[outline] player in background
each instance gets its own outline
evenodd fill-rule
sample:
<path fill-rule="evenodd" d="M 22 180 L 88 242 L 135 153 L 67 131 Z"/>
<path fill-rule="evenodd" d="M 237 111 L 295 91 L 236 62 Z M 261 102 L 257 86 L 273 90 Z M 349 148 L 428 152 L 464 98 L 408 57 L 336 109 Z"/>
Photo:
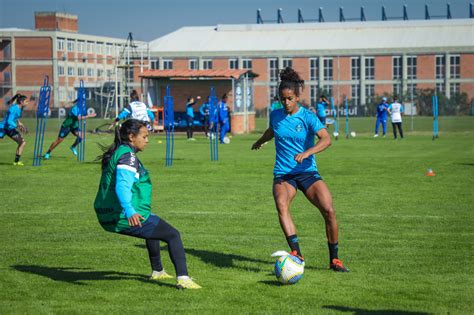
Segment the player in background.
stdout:
<path fill-rule="evenodd" d="M 193 106 L 196 104 L 196 100 L 200 100 L 200 96 L 197 96 L 196 99 L 192 97 L 188 97 L 186 105 L 185 104 L 186 110 L 186 115 L 187 131 L 186 129 L 187 135 L 187 140 L 190 141 L 194 141 L 197 139 L 193 138 L 194 124 L 194 110 Z"/>
<path fill-rule="evenodd" d="M 393 100 L 393 102 L 388 108 L 388 112 L 391 116 L 391 117 L 394 139 L 397 139 L 397 133 L 396 129 L 397 127 L 400 134 L 401 139 L 403 139 L 402 120 L 402 115 L 404 111 L 404 109 L 403 105 L 398 102 L 398 98 L 395 96 Z"/>
<path fill-rule="evenodd" d="M 209 135 L 209 127 L 210 123 L 209 118 L 209 113 L 210 107 L 209 100 L 209 96 L 205 99 L 205 103 L 204 103 L 200 106 L 199 110 L 203 118 L 203 123 L 204 131 L 207 138 Z"/>
<path fill-rule="evenodd" d="M 109 130 L 115 127 L 119 122 L 119 121 L 127 118 L 136 119 L 145 122 L 149 131 L 153 131 L 153 122 L 155 117 L 153 112 L 149 109 L 147 105 L 139 100 L 139 96 L 136 90 L 133 90 L 130 96 L 130 100 L 131 100 L 130 104 L 125 107 L 124 108 L 115 119 L 115 121 L 109 126 Z"/>
<path fill-rule="evenodd" d="M 228 98 L 227 94 L 224 94 L 221 99 L 217 106 L 220 129 L 220 143 L 225 145 L 224 140 L 224 139 L 227 133 L 230 129 L 229 115 L 229 111 L 226 103 L 228 99 Z"/>
<path fill-rule="evenodd" d="M 148 142 L 148 130 L 145 122 L 133 118 L 124 122 L 120 128 L 116 128 L 114 142 L 100 157 L 102 164 L 102 174 L 99 187 L 94 204 L 95 211 L 99 222 L 106 231 L 118 233 L 147 240 L 146 244 L 152 269 L 150 280 L 160 280 L 172 278 L 164 269 L 161 261 L 160 240 L 168 244 L 170 257 L 175 268 L 177 279 L 177 287 L 181 289 L 197 289 L 202 288 L 188 276 L 185 253 L 179 232 L 164 220 L 151 212 L 152 183 L 148 172 L 136 155 L 145 149 Z"/>
<path fill-rule="evenodd" d="M 79 126 L 79 119 L 85 119 L 94 117 L 97 115 L 94 113 L 89 115 L 83 116 L 81 115 L 79 107 L 77 103 L 77 99 L 70 103 L 72 106 L 66 118 L 62 124 L 57 138 L 50 146 L 44 157 L 47 160 L 49 160 L 51 156 L 51 152 L 61 143 L 62 143 L 67 136 L 71 132 L 76 138 L 70 149 L 75 156 L 79 155 L 76 148 L 78 144 L 82 142 L 81 134 Z"/>
<path fill-rule="evenodd" d="M 22 114 L 23 107 L 28 104 L 27 96 L 20 94 L 15 94 L 12 98 L 8 103 L 10 106 L 7 111 L 3 119 L 0 123 L 0 139 L 3 139 L 5 135 L 9 136 L 10 138 L 18 144 L 13 165 L 18 166 L 24 166 L 24 163 L 20 161 L 21 155 L 25 147 L 26 142 L 21 135 L 20 132 L 26 133 L 27 131 L 26 127 L 23 125 L 19 119 Z"/>
<path fill-rule="evenodd" d="M 323 95 L 321 95 L 317 104 L 316 114 L 321 123 L 325 126 L 327 126 L 326 121 L 326 108 L 328 107 L 329 103 L 328 99 Z"/>
<path fill-rule="evenodd" d="M 279 100 L 278 96 L 276 96 L 273 98 L 273 102 L 271 103 L 270 112 L 274 111 L 274 110 L 283 108 L 283 107 Z"/>
<path fill-rule="evenodd" d="M 383 137 L 387 136 L 386 135 L 387 119 L 387 114 L 389 105 L 388 105 L 386 97 L 382 97 L 382 101 L 379 105 L 378 103 L 376 110 L 377 110 L 377 118 L 375 128 L 375 132 L 374 137 L 378 137 L 378 132 L 380 124 L 382 124 Z"/>
<path fill-rule="evenodd" d="M 331 145 L 329 134 L 319 119 L 310 111 L 299 105 L 300 88 L 304 88 L 304 82 L 292 68 L 287 68 L 280 73 L 279 96 L 284 108 L 273 111 L 270 117 L 270 126 L 258 140 L 252 145 L 252 150 L 259 150 L 267 142 L 275 137 L 276 157 L 274 168 L 273 195 L 278 213 L 281 227 L 284 233 L 292 254 L 303 259 L 299 244 L 295 225 L 292 219 L 290 211 L 290 205 L 299 188 L 311 203 L 318 208 L 324 219 L 326 227 L 326 234 L 329 250 L 329 268 L 340 273 L 349 271 L 338 258 L 338 226 L 333 206 L 331 193 L 319 174 L 314 155 L 321 152 Z M 314 145 L 316 135 L 320 140 Z"/>

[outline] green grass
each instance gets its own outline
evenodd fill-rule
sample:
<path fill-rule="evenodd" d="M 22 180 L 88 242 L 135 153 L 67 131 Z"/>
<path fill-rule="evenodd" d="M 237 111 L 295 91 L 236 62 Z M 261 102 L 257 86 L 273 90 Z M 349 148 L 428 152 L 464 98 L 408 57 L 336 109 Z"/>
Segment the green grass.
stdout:
<path fill-rule="evenodd" d="M 355 139 L 335 141 L 329 149 L 318 156 L 318 166 L 333 195 L 340 228 L 340 256 L 352 271 L 346 275 L 327 271 L 328 260 L 323 221 L 317 210 L 299 193 L 293 204 L 292 211 L 306 260 L 305 277 L 295 286 L 279 286 L 271 272 L 275 260 L 268 256 L 274 251 L 288 248 L 279 226 L 271 194 L 274 147 L 272 142 L 259 152 L 252 152 L 249 148 L 258 135 L 234 137 L 230 145 L 220 147 L 218 162 L 209 162 L 209 143 L 202 137 L 191 143 L 177 136 L 174 166 L 169 168 L 164 167 L 165 147 L 163 135 L 153 136 L 146 151 L 140 154 L 141 160 L 150 171 L 154 185 L 153 201 L 155 212 L 179 229 L 185 245 L 190 273 L 203 286 L 202 290 L 181 292 L 171 287 L 175 282 L 152 283 L 147 281 L 149 266 L 143 241 L 105 232 L 98 225 L 92 205 L 100 177 L 100 166 L 92 161 L 100 153 L 96 143 L 111 143 L 112 135 L 88 135 L 86 163 L 78 163 L 67 148 L 74 139 L 69 138 L 54 151 L 51 160 L 36 168 L 31 166 L 34 137 L 30 134 L 24 159 L 27 166 L 20 168 L 11 166 L 16 144 L 6 138 L 0 142 L 1 206 L 0 255 L 0 313 L 198 313 L 272 313 L 395 312 L 474 313 L 473 237 L 474 171 L 474 120 L 470 117 L 448 119 L 457 132 L 442 132 L 438 140 L 432 142 L 428 119 L 416 120 L 427 128 L 409 134 L 403 141 L 371 137 L 372 119 L 353 120 L 359 135 Z M 57 134 L 57 124 L 51 120 L 45 143 L 46 148 Z M 167 271 L 174 271 L 165 249 L 163 259 Z M 423 176 L 429 167 L 437 173 L 436 177 Z M 258 120 L 258 128 L 264 130 L 264 120 Z"/>

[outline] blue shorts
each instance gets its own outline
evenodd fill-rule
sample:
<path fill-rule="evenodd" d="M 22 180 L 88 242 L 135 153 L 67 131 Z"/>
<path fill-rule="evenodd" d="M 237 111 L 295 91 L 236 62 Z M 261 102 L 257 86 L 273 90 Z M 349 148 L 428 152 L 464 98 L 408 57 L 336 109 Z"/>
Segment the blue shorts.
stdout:
<path fill-rule="evenodd" d="M 317 116 L 321 123 L 325 126 L 326 124 L 326 117 Z"/>
<path fill-rule="evenodd" d="M 79 128 L 75 128 L 73 129 L 69 127 L 61 127 L 60 131 L 58 135 L 59 138 L 64 138 L 71 132 L 76 136 L 80 135 L 79 134 L 80 129 Z"/>
<path fill-rule="evenodd" d="M 277 176 L 274 177 L 273 183 L 278 184 L 284 182 L 291 184 L 295 189 L 299 189 L 304 192 L 313 184 L 318 181 L 323 179 L 318 172 L 314 171 L 315 172 L 310 172 L 295 174 L 289 174 Z"/>
<path fill-rule="evenodd" d="M 142 222 L 142 226 L 141 227 L 139 226 L 131 227 L 125 231 L 121 231 L 120 233 L 141 238 L 148 238 L 155 230 L 160 220 L 158 216 L 154 214 L 150 214 L 150 215 L 146 221 Z"/>

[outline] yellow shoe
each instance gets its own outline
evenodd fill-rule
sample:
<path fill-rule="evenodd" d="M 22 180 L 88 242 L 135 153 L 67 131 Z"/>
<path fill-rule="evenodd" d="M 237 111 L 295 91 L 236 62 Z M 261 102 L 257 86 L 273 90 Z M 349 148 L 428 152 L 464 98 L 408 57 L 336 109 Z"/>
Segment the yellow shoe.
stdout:
<path fill-rule="evenodd" d="M 158 271 L 153 271 L 150 277 L 150 280 L 158 281 L 161 280 L 170 279 L 174 277 L 170 275 L 163 269 L 164 270 Z"/>
<path fill-rule="evenodd" d="M 24 163 L 20 161 L 16 162 L 14 162 L 13 165 L 16 166 L 24 166 Z"/>
<path fill-rule="evenodd" d="M 183 277 L 178 277 L 176 287 L 179 289 L 201 289 L 202 287 L 193 281 L 190 277 L 186 276 L 181 276 Z"/>

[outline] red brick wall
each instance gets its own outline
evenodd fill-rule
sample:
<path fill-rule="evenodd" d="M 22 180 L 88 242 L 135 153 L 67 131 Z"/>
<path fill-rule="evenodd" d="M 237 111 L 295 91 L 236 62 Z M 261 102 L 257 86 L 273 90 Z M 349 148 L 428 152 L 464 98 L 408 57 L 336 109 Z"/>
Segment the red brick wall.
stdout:
<path fill-rule="evenodd" d="M 218 59 L 213 59 L 213 69 L 222 69 L 224 70 L 229 69 L 229 63 L 228 59 L 224 58 L 216 58 Z"/>
<path fill-rule="evenodd" d="M 461 78 L 474 78 L 474 54 L 462 54 L 460 57 L 460 64 Z"/>
<path fill-rule="evenodd" d="M 232 130 L 231 130 L 233 135 L 240 134 L 244 134 L 245 132 L 245 122 L 244 115 L 240 114 L 233 114 L 231 117 L 231 126 Z M 255 114 L 248 114 L 248 119 L 247 121 L 248 125 L 248 129 L 251 133 L 251 131 L 255 130 Z"/>
<path fill-rule="evenodd" d="M 173 69 L 176 70 L 185 70 L 189 69 L 189 60 L 187 59 L 174 59 L 173 62 Z"/>
<path fill-rule="evenodd" d="M 16 59 L 44 60 L 52 60 L 52 39 L 47 37 L 15 37 L 15 49 Z"/>
<path fill-rule="evenodd" d="M 433 55 L 418 55 L 417 58 L 417 79 L 435 79 L 435 56 Z"/>
<path fill-rule="evenodd" d="M 78 22 L 77 18 L 70 18 L 53 15 L 35 15 L 35 29 L 40 30 L 56 30 L 74 32 L 78 32 Z"/>
<path fill-rule="evenodd" d="M 393 91 L 393 85 L 391 84 L 376 84 L 375 87 L 375 95 L 377 96 L 381 96 L 385 93 L 391 94 Z"/>
<path fill-rule="evenodd" d="M 269 80 L 268 73 L 268 60 L 265 58 L 256 58 L 258 59 L 253 59 L 252 64 L 252 71 L 259 75 L 255 80 L 256 81 L 267 81 Z"/>
<path fill-rule="evenodd" d="M 259 110 L 264 108 L 268 106 L 269 104 L 268 86 L 255 86 L 254 84 L 254 92 L 253 90 L 254 96 L 254 105 L 256 110 Z"/>
<path fill-rule="evenodd" d="M 391 80 L 392 78 L 392 56 L 376 56 L 375 59 L 375 79 L 378 80 Z M 375 93 L 377 94 L 377 85 Z"/>
<path fill-rule="evenodd" d="M 350 80 L 351 78 L 351 58 L 349 57 L 339 57 L 339 79 L 342 80 Z M 338 79 L 337 58 L 335 58 L 334 63 L 334 79 L 336 80 Z"/>
<path fill-rule="evenodd" d="M 49 81 L 53 83 L 53 74 L 52 70 L 53 70 L 52 66 L 16 66 L 16 79 L 17 85 L 22 86 L 32 86 L 30 85 L 38 86 L 43 84 L 45 74 L 49 76 Z"/>

